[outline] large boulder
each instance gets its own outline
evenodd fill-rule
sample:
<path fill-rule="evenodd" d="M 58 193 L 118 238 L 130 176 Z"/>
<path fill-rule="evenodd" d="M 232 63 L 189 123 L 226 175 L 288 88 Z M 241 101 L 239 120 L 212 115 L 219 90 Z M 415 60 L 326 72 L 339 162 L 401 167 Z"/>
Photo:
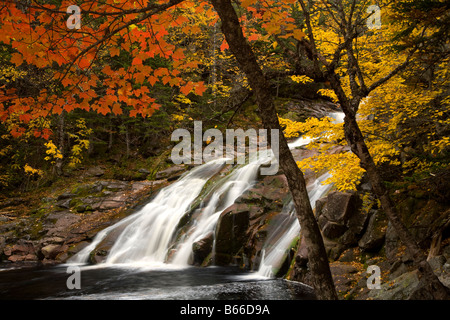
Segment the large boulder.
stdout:
<path fill-rule="evenodd" d="M 247 240 L 246 236 L 249 224 L 250 213 L 247 206 L 236 204 L 226 209 L 221 215 L 216 230 L 215 262 L 218 265 L 226 265 L 231 264 L 238 253 L 244 246 Z"/>
<path fill-rule="evenodd" d="M 368 226 L 366 231 L 363 236 L 358 243 L 359 247 L 365 251 L 375 251 L 381 248 L 385 240 L 388 222 L 386 215 L 380 210 L 376 210 L 370 218 Z"/>
<path fill-rule="evenodd" d="M 192 247 L 193 257 L 193 264 L 196 265 L 202 265 L 207 257 L 211 254 L 213 246 L 214 236 L 214 234 L 215 233 L 211 232 L 203 238 L 193 243 Z"/>
<path fill-rule="evenodd" d="M 370 298 L 378 300 L 405 300 L 409 298 L 419 287 L 420 281 L 419 276 L 417 270 L 411 272 L 405 273 L 401 275 L 393 280 L 386 283 L 382 284 L 380 289 L 371 290 L 369 294 Z"/>
<path fill-rule="evenodd" d="M 331 192 L 327 197 L 327 209 L 324 213 L 325 216 L 329 221 L 345 225 L 349 220 L 353 216 L 357 213 L 359 208 L 360 202 L 358 195 L 356 193 L 344 192 Z"/>

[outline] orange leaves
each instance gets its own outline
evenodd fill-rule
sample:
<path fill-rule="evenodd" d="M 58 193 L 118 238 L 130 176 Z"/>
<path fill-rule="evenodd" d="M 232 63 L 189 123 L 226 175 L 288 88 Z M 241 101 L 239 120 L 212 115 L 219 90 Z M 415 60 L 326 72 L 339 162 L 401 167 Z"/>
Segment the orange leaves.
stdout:
<path fill-rule="evenodd" d="M 11 56 L 11 63 L 13 63 L 17 66 L 20 66 L 23 62 L 24 61 L 22 55 L 19 53 L 13 53 Z"/>
<path fill-rule="evenodd" d="M 194 87 L 194 83 L 190 81 L 189 82 L 180 88 L 180 92 L 186 96 L 191 92 Z"/>
<path fill-rule="evenodd" d="M 84 69 L 89 68 L 91 64 L 91 62 L 86 58 L 81 58 L 78 64 L 79 68 Z"/>
<path fill-rule="evenodd" d="M 222 51 L 226 51 L 225 50 L 229 49 L 229 46 L 225 39 L 224 39 L 220 47 L 221 52 Z"/>
<path fill-rule="evenodd" d="M 118 47 L 111 47 L 110 49 L 109 47 L 109 52 L 111 57 L 118 56 L 120 55 L 120 48 Z"/>
<path fill-rule="evenodd" d="M 142 59 L 138 57 L 135 57 L 132 62 L 133 67 L 135 65 L 142 65 L 143 63 Z"/>
<path fill-rule="evenodd" d="M 200 82 L 196 83 L 189 81 L 184 86 L 180 87 L 180 92 L 184 95 L 186 96 L 193 91 L 197 95 L 202 96 L 203 94 L 206 90 L 207 89 L 204 83 L 205 82 Z"/>

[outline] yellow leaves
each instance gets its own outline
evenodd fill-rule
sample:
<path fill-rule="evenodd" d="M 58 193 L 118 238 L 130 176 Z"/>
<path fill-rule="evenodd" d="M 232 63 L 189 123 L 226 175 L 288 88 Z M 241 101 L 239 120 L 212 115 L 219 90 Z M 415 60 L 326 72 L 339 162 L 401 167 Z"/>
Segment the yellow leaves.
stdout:
<path fill-rule="evenodd" d="M 300 169 L 305 170 L 310 169 L 317 173 L 320 173 L 327 170 L 331 175 L 331 177 L 324 181 L 323 184 L 333 184 L 338 190 L 343 191 L 356 190 L 357 186 L 365 171 L 365 170 L 360 167 L 358 157 L 350 152 L 344 152 L 346 153 L 328 154 L 322 153 L 311 158 L 303 160 L 297 163 Z"/>
<path fill-rule="evenodd" d="M 308 83 L 314 82 L 314 80 L 304 75 L 299 76 L 293 75 L 295 76 L 291 76 L 291 78 L 294 82 L 299 83 L 305 84 Z"/>
<path fill-rule="evenodd" d="M 323 96 L 331 98 L 333 102 L 337 103 L 338 102 L 338 98 L 334 91 L 330 89 L 321 89 L 316 92 L 320 94 Z"/>
<path fill-rule="evenodd" d="M 304 39 L 303 38 L 307 35 L 304 32 L 299 29 L 295 29 L 293 32 L 293 37 L 298 40 L 300 41 Z"/>
<path fill-rule="evenodd" d="M 55 160 L 58 159 L 62 159 L 63 157 L 63 156 L 52 140 L 50 140 L 46 143 L 44 143 L 45 147 L 47 148 L 46 153 L 47 155 L 49 155 L 44 158 L 46 161 L 50 161 L 55 164 Z"/>
<path fill-rule="evenodd" d="M 40 176 L 44 175 L 42 170 L 33 168 L 27 164 L 25 164 L 24 168 L 24 172 L 29 176 L 37 175 Z"/>

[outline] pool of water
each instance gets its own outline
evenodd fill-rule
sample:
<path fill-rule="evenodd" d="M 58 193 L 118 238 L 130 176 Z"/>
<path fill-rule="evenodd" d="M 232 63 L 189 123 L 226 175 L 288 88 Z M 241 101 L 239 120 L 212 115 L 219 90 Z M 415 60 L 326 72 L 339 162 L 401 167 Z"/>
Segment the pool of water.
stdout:
<path fill-rule="evenodd" d="M 244 272 L 237 268 L 210 267 L 206 268 L 191 267 L 187 268 L 173 268 L 169 266 L 152 267 L 118 266 L 91 266 L 81 267 L 80 276 L 80 289 L 68 289 L 67 283 L 72 274 L 67 272 L 67 264 L 53 267 L 27 268 L 12 269 L 8 268 L 0 269 L 0 299 L 70 299 L 93 300 L 209 300 L 309 300 L 314 299 L 313 291 L 310 287 L 300 283 L 279 279 L 260 278 L 251 273 Z"/>

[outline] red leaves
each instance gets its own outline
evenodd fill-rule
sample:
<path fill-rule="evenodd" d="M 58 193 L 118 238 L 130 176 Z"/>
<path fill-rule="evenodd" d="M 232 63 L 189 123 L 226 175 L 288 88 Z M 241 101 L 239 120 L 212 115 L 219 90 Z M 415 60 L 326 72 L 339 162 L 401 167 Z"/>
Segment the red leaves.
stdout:
<path fill-rule="evenodd" d="M 138 57 L 135 57 L 132 62 L 133 67 L 135 65 L 142 65 L 143 63 L 142 59 Z"/>

